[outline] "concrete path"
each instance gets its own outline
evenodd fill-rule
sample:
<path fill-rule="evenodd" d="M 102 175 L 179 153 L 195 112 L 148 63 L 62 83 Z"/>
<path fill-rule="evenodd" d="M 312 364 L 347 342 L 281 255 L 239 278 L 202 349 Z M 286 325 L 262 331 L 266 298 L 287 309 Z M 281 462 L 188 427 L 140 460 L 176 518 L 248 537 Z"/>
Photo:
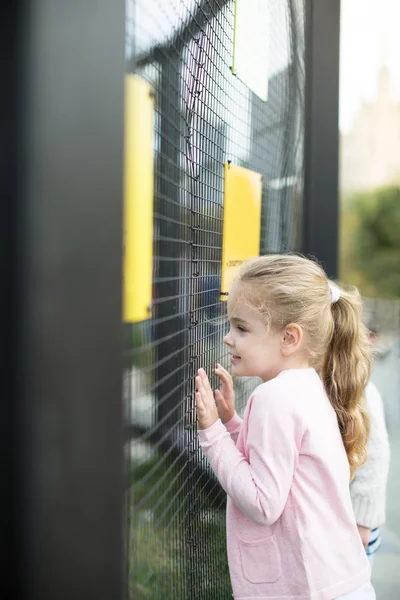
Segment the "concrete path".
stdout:
<path fill-rule="evenodd" d="M 383 538 L 382 546 L 377 553 L 372 573 L 372 579 L 378 600 L 400 600 L 400 439 L 391 438 L 391 467 L 388 486 L 387 511 L 387 521 L 386 526 L 382 528 Z"/>

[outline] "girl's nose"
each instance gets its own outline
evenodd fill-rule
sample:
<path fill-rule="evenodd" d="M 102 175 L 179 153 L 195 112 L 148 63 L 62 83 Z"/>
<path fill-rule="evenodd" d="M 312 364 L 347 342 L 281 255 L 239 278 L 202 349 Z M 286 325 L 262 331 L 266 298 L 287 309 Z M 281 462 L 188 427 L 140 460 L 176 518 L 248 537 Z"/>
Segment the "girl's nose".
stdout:
<path fill-rule="evenodd" d="M 233 346 L 232 341 L 230 336 L 231 332 L 229 331 L 228 333 L 223 339 L 224 344 L 228 345 L 229 346 Z"/>

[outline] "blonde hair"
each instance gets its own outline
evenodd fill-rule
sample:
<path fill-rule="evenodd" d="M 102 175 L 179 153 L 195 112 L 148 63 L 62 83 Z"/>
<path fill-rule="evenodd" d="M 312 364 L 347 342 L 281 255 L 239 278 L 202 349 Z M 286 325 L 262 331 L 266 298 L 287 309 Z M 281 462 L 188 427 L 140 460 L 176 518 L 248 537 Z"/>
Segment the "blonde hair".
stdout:
<path fill-rule="evenodd" d="M 278 330 L 293 322 L 302 326 L 311 364 L 319 372 L 329 399 L 336 412 L 339 426 L 350 467 L 350 474 L 353 479 L 355 470 L 365 462 L 367 454 L 366 448 L 369 432 L 369 420 L 364 404 L 364 391 L 370 377 L 371 363 L 371 345 L 368 339 L 368 332 L 362 320 L 362 301 L 356 288 L 346 291 L 341 288 L 338 302 L 332 303 L 328 278 L 318 263 L 301 256 L 291 255 L 269 255 L 250 260 L 242 265 L 237 280 L 246 298 L 259 312 L 268 329 Z"/>

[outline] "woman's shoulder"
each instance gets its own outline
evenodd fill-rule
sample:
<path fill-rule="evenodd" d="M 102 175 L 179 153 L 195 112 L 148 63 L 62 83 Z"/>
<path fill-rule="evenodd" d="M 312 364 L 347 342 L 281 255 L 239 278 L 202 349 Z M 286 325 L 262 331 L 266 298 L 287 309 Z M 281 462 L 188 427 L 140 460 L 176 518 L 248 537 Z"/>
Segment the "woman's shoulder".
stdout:
<path fill-rule="evenodd" d="M 386 430 L 384 405 L 382 397 L 377 387 L 371 382 L 369 382 L 365 390 L 366 407 L 370 417 L 371 428 L 370 439 L 375 437 L 375 431 L 377 428 L 381 430 Z"/>
<path fill-rule="evenodd" d="M 365 394 L 366 400 L 368 405 L 382 405 L 383 401 L 380 393 L 378 389 L 375 384 L 371 381 L 369 381 L 365 389 Z"/>
<path fill-rule="evenodd" d="M 365 392 L 366 407 L 372 419 L 384 419 L 384 405 L 382 397 L 378 389 L 373 382 L 370 381 L 366 387 Z"/>

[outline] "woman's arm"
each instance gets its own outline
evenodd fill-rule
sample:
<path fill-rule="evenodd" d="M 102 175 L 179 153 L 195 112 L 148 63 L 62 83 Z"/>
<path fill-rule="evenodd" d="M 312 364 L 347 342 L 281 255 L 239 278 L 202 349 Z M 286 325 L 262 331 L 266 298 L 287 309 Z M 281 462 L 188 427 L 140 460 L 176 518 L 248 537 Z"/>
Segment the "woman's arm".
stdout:
<path fill-rule="evenodd" d="M 382 399 L 377 389 L 373 384 L 369 383 L 366 389 L 366 402 L 370 417 L 370 437 L 367 445 L 368 457 L 364 465 L 357 469 L 353 480 L 350 485 L 350 490 L 354 512 L 357 524 L 362 527 L 366 538 L 367 534 L 364 530 L 370 530 L 382 525 L 385 521 L 386 497 L 386 489 L 390 458 L 388 435 L 386 427 Z"/>

